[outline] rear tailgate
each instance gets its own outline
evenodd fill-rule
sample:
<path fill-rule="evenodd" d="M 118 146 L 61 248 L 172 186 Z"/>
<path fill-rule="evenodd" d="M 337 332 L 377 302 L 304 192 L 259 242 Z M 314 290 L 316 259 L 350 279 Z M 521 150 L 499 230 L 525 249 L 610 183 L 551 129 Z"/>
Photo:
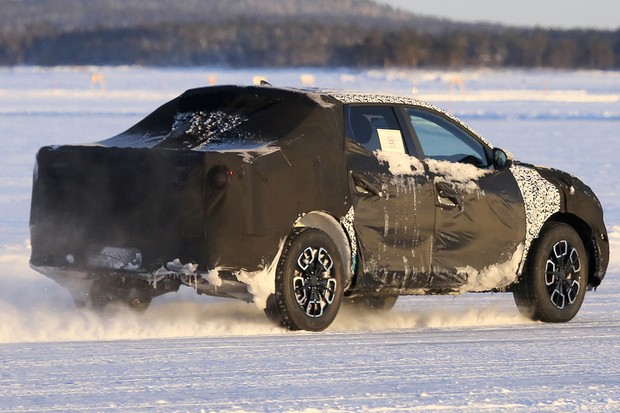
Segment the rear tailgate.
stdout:
<path fill-rule="evenodd" d="M 32 264 L 40 266 L 55 266 L 88 267 L 93 255 L 101 254 L 103 247 L 109 251 L 135 251 L 140 254 L 141 266 L 150 267 L 158 265 L 160 261 L 182 256 L 184 245 L 203 238 L 203 154 L 199 152 L 124 148 L 109 148 L 94 146 L 43 147 L 38 154 L 34 177 L 30 223 L 31 224 Z"/>

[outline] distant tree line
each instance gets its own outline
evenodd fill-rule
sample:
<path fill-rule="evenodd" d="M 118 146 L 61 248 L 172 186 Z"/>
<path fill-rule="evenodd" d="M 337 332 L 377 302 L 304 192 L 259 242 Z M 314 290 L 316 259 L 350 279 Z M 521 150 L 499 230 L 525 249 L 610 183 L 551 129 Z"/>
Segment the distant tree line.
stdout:
<path fill-rule="evenodd" d="M 0 32 L 0 65 L 110 65 L 133 64 L 157 66 L 187 66 L 206 65 L 266 67 L 304 66 L 391 67 L 527 67 L 613 69 L 620 69 L 620 31 L 521 29 L 496 26 L 474 26 L 435 33 L 403 27 L 393 29 L 377 27 L 364 27 L 352 23 L 340 24 L 285 19 L 272 24 L 249 18 L 243 18 L 214 23 L 199 22 L 144 24 L 134 27 L 115 28 L 97 27 L 86 29 L 62 30 L 50 23 L 33 23 L 18 32 Z"/>

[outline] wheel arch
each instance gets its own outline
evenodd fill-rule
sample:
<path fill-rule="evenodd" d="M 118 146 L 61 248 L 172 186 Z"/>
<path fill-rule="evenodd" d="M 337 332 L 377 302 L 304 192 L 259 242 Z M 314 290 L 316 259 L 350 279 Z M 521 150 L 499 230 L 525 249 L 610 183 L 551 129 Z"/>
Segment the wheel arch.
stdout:
<path fill-rule="evenodd" d="M 351 241 L 347 232 L 340 221 L 328 213 L 323 211 L 313 211 L 305 214 L 296 221 L 294 227 L 306 227 L 318 229 L 326 233 L 336 244 L 344 265 L 345 283 L 345 291 L 351 283 L 352 277 L 352 265 L 355 248 L 353 244 L 355 240 Z"/>
<path fill-rule="evenodd" d="M 557 213 L 549 218 L 541 230 L 541 235 L 546 229 L 549 223 L 563 223 L 573 228 L 577 233 L 582 241 L 588 255 L 588 286 L 592 287 L 596 287 L 601 284 L 600 271 L 601 267 L 600 250 L 598 243 L 592 229 L 588 223 L 575 214 L 569 213 Z"/>

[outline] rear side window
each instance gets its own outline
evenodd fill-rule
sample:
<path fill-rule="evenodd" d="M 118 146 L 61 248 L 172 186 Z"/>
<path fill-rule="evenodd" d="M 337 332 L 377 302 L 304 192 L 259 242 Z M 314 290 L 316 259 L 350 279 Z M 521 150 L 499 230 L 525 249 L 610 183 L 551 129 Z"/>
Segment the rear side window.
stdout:
<path fill-rule="evenodd" d="M 349 135 L 358 143 L 366 149 L 370 151 L 385 151 L 407 153 L 399 124 L 392 108 L 388 106 L 350 106 L 348 109 L 348 123 Z"/>

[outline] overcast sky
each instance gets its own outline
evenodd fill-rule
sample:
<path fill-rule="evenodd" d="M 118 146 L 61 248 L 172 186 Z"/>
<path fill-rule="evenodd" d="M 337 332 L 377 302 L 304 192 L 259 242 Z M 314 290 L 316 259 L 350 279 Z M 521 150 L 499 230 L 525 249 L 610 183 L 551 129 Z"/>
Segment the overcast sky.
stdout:
<path fill-rule="evenodd" d="M 376 0 L 381 3 L 385 3 L 420 14 L 430 15 L 458 21 L 474 22 L 480 21 L 522 26 L 533 26 L 567 28 L 577 28 L 620 29 L 620 0 L 465 0 Z"/>

